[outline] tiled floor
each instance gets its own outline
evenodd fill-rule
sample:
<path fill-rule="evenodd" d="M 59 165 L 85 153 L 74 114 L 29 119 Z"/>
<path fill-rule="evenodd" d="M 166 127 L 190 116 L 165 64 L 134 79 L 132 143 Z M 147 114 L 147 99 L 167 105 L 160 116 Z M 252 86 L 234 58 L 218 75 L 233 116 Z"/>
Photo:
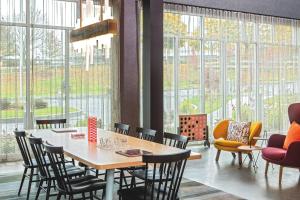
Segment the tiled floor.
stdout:
<path fill-rule="evenodd" d="M 209 149 L 202 147 L 200 148 L 194 147 L 192 151 L 197 151 L 202 153 L 203 157 L 201 160 L 194 161 L 190 161 L 185 172 L 185 177 L 192 180 L 211 186 L 224 191 L 247 199 L 260 200 L 296 200 L 300 199 L 300 173 L 298 169 L 294 169 L 284 168 L 283 180 L 280 188 L 278 182 L 278 173 L 279 167 L 274 165 L 274 170 L 270 165 L 269 170 L 268 178 L 265 177 L 264 172 L 265 163 L 259 156 L 258 163 L 259 168 L 255 174 L 254 170 L 249 164 L 249 158 L 245 162 L 243 168 L 239 168 L 238 163 L 238 159 L 234 160 L 231 154 L 227 152 L 222 152 L 218 163 L 215 162 L 216 151 L 213 146 Z"/>

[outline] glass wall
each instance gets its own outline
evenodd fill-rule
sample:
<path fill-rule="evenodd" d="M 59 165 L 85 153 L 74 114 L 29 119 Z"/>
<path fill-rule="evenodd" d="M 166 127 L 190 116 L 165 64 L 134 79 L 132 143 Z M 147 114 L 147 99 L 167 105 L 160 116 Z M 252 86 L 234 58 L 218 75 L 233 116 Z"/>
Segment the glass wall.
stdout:
<path fill-rule="evenodd" d="M 19 156 L 12 132 L 14 129 L 35 128 L 35 119 L 43 119 L 66 118 L 70 126 L 85 126 L 89 115 L 98 116 L 100 126 L 110 129 L 111 121 L 112 72 L 112 56 L 116 56 L 105 49 L 94 46 L 94 61 L 86 71 L 85 66 L 85 55 L 74 50 L 73 46 L 69 41 L 69 33 L 74 28 L 79 16 L 79 0 L 0 0 L 0 121 L 0 161 L 17 160 Z"/>
<path fill-rule="evenodd" d="M 259 120 L 263 122 L 263 129 L 269 131 L 286 131 L 289 123 L 287 112 L 288 105 L 300 99 L 299 77 L 300 71 L 299 51 L 300 37 L 300 21 L 241 13 L 170 4 L 164 4 L 164 127 L 166 131 L 176 132 L 178 125 L 178 115 L 185 114 L 208 113 L 208 124 L 211 130 L 219 120 L 226 118 L 241 121 L 248 121 Z"/>

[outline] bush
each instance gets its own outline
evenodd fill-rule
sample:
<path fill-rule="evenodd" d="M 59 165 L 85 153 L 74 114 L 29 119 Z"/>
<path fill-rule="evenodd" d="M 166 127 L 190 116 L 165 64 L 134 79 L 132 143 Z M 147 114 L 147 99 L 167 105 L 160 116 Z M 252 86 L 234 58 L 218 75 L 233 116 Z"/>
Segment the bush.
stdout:
<path fill-rule="evenodd" d="M 48 107 L 48 103 L 44 101 L 41 99 L 36 99 L 34 102 L 34 106 L 36 109 L 40 109 L 47 108 Z"/>
<path fill-rule="evenodd" d="M 11 101 L 10 103 L 8 99 L 0 99 L 0 109 L 2 110 L 6 110 L 10 108 L 11 104 Z"/>
<path fill-rule="evenodd" d="M 16 109 L 23 110 L 24 109 L 24 105 L 21 103 L 12 103 L 10 106 L 11 109 Z"/>

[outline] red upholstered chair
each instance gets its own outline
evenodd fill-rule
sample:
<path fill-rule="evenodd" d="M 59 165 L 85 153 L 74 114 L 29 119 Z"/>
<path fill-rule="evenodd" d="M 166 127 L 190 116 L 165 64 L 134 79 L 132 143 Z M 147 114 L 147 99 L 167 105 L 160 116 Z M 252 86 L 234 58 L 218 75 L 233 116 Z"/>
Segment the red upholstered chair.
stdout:
<path fill-rule="evenodd" d="M 273 134 L 269 139 L 267 147 L 262 150 L 262 158 L 267 161 L 266 162 L 265 175 L 267 175 L 269 164 L 270 163 L 276 164 L 280 165 L 279 180 L 279 184 L 281 184 L 283 168 L 284 167 L 299 168 L 300 171 L 300 155 L 299 157 L 300 149 L 300 141 L 296 141 L 290 144 L 287 150 L 283 148 L 284 142 L 286 137 L 285 135 L 277 134 Z M 291 124 L 294 121 L 300 124 L 300 103 L 294 103 L 289 106 L 288 111 L 289 119 Z"/>

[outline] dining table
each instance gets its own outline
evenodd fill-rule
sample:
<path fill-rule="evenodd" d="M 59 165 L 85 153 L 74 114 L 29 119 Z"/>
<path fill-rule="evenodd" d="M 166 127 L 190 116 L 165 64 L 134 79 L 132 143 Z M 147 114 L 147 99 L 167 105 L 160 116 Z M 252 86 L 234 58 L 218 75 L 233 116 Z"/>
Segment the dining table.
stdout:
<path fill-rule="evenodd" d="M 64 150 L 65 155 L 78 161 L 92 168 L 99 170 L 106 170 L 107 177 L 106 182 L 106 189 L 105 200 L 113 200 L 114 184 L 114 175 L 116 169 L 146 165 L 142 161 L 142 156 L 128 157 L 117 153 L 117 151 L 121 151 L 133 149 L 138 149 L 150 152 L 155 155 L 161 155 L 179 153 L 184 151 L 184 150 L 158 143 L 145 140 L 111 131 L 101 129 L 97 129 L 97 142 L 90 142 L 88 139 L 88 132 L 87 128 L 73 128 L 59 131 L 52 129 L 35 129 L 25 130 L 27 134 L 35 137 L 42 138 L 43 141 L 56 146 L 62 146 Z M 192 160 L 201 159 L 201 154 L 199 153 L 192 152 L 188 160 Z"/>

